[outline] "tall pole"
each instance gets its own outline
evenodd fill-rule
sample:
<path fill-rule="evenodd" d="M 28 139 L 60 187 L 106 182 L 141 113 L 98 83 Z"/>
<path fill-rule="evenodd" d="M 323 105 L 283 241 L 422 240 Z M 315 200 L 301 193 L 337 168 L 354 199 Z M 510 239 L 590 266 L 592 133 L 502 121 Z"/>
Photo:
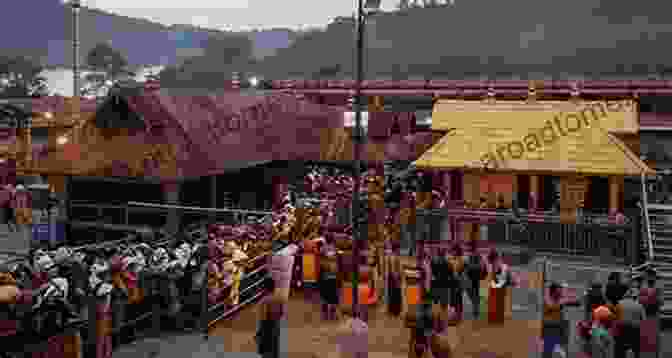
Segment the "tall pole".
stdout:
<path fill-rule="evenodd" d="M 78 97 L 80 85 L 79 84 L 79 15 L 81 4 L 81 0 L 71 0 L 72 14 L 72 52 L 73 58 L 72 62 L 73 78 L 73 97 Z"/>
<path fill-rule="evenodd" d="M 355 133 L 353 134 L 354 150 L 353 157 L 354 161 L 353 166 L 353 174 L 354 184 L 352 202 L 352 218 L 351 218 L 353 233 L 353 253 L 352 257 L 354 269 L 353 276 L 353 313 L 354 317 L 359 317 L 358 300 L 358 293 L 360 244 L 363 239 L 359 220 L 360 212 L 360 200 L 359 196 L 360 190 L 361 154 L 362 141 L 364 140 L 362 128 L 362 97 L 361 90 L 364 73 L 363 62 L 364 26 L 365 19 L 364 14 L 363 0 L 358 0 L 357 20 L 356 61 L 355 96 Z"/>

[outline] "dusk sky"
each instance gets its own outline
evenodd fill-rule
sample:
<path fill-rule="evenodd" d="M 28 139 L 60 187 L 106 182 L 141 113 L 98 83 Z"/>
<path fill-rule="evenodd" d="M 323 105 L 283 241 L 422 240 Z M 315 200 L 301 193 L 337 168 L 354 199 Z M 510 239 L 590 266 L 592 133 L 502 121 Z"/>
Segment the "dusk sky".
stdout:
<path fill-rule="evenodd" d="M 173 24 L 191 24 L 211 28 L 227 30 L 244 30 L 256 28 L 283 27 L 297 28 L 302 27 L 324 26 L 337 16 L 347 16 L 352 14 L 356 5 L 355 0 L 190 0 L 186 1 L 166 0 L 82 0 L 82 4 L 130 17 L 145 18 L 168 25 Z M 382 0 L 383 9 L 393 9 L 397 0 Z"/>

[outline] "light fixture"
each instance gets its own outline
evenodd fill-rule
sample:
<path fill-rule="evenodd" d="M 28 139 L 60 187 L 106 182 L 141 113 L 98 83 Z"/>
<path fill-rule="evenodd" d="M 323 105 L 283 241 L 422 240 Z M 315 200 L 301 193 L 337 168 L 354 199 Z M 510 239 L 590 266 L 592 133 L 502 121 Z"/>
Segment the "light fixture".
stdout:
<path fill-rule="evenodd" d="M 53 118 L 53 114 L 50 112 L 44 112 L 43 115 L 45 119 L 51 119 Z"/>
<path fill-rule="evenodd" d="M 63 134 L 56 139 L 57 144 L 59 145 L 63 145 L 69 142 L 69 138 Z"/>
<path fill-rule="evenodd" d="M 380 10 L 381 4 L 381 0 L 366 0 L 364 6 L 365 11 L 368 12 L 374 12 Z"/>
<path fill-rule="evenodd" d="M 259 79 L 256 77 L 251 77 L 249 80 L 250 85 L 255 88 L 259 85 Z"/>

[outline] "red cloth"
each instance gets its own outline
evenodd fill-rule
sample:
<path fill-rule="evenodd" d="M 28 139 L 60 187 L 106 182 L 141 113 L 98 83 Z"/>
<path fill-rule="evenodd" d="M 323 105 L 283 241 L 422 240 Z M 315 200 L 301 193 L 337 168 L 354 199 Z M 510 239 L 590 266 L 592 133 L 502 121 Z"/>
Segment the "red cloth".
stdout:
<path fill-rule="evenodd" d="M 652 287 L 645 287 L 640 289 L 639 300 L 640 303 L 644 305 L 653 305 L 657 303 L 657 289 Z"/>
<path fill-rule="evenodd" d="M 399 127 L 400 136 L 404 136 L 412 134 L 415 121 L 415 116 L 413 112 L 400 112 L 396 114 L 396 120 Z"/>
<path fill-rule="evenodd" d="M 4 188 L 1 188 L 0 191 L 0 207 L 5 206 L 7 203 L 12 201 L 12 191 L 9 190 Z"/>
<path fill-rule="evenodd" d="M 36 272 L 33 276 L 32 285 L 33 283 L 33 289 L 37 289 L 41 287 L 43 285 L 49 282 L 49 278 L 47 273 L 45 272 Z"/>
<path fill-rule="evenodd" d="M 386 138 L 390 136 L 391 132 L 394 122 L 396 113 L 392 112 L 370 112 L 369 115 L 368 129 L 368 133 L 369 137 L 377 137 Z"/>

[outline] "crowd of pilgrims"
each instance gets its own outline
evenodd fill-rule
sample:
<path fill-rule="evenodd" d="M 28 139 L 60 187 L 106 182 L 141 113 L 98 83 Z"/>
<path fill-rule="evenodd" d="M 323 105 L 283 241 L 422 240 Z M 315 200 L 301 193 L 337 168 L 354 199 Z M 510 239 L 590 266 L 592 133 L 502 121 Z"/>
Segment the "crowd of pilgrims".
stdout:
<path fill-rule="evenodd" d="M 209 254 L 208 275 L 208 301 L 210 305 L 220 303 L 230 298 L 232 304 L 238 304 L 240 280 L 250 260 L 256 258 L 272 249 L 271 242 L 272 232 L 270 224 L 257 221 L 244 224 L 234 225 L 213 224 L 209 226 L 208 235 L 208 250 Z"/>
<path fill-rule="evenodd" d="M 581 299 L 567 293 L 559 283 L 551 282 L 544 290 L 544 322 L 542 336 L 544 358 L 563 350 L 561 343 L 566 339 L 569 322 L 565 321 L 563 312 L 566 306 L 583 305 L 586 313 L 585 319 L 575 323 L 586 357 L 621 358 L 629 348 L 639 357 L 640 337 L 639 325 L 642 320 L 655 317 L 662 302 L 661 291 L 656 285 L 656 272 L 651 270 L 642 276 L 635 277 L 627 284 L 620 283 L 618 274 L 612 274 L 604 289 L 595 282 Z M 484 255 L 472 240 L 471 245 L 457 244 L 434 253 L 420 253 L 424 272 L 428 273 L 424 286 L 428 289 L 422 310 L 412 311 L 406 320 L 415 322 L 406 325 L 416 330 L 414 346 L 410 347 L 419 357 L 431 346 L 440 357 L 441 334 L 448 326 L 463 319 L 464 313 L 463 295 L 467 296 L 471 302 L 473 319 L 478 319 L 483 310 L 480 286 L 482 280 L 487 279 L 492 287 L 505 288 L 519 285 L 519 279 L 494 248 Z M 341 210 L 351 199 L 354 183 L 349 173 L 332 168 L 315 168 L 306 177 L 304 187 L 288 196 L 314 199 L 321 216 L 321 227 L 315 233 L 321 267 L 318 285 L 322 302 L 322 317 L 327 320 L 336 319 L 340 285 L 338 271 L 342 269 L 337 263 L 338 239 L 352 234 L 352 228 L 348 225 L 349 213 Z M 385 177 L 384 196 L 386 205 L 385 224 L 397 223 L 400 206 L 413 205 L 419 190 L 432 193 L 430 207 L 439 208 L 447 204 L 446 193 L 431 188 L 428 179 L 409 172 Z M 385 301 L 390 314 L 399 315 L 402 309 L 401 266 L 398 259 L 400 246 L 399 241 L 387 240 L 385 244 L 385 256 L 390 258 Z M 366 196 L 375 195 L 368 184 L 375 180 L 375 175 L 370 171 L 363 176 L 362 189 Z M 291 204 L 284 207 L 291 208 L 281 222 L 291 221 L 289 213 L 295 211 Z M 366 252 L 360 262 L 372 262 Z M 373 283 L 365 274 L 364 280 Z"/>
<path fill-rule="evenodd" d="M 159 304 L 167 315 L 173 317 L 179 313 L 192 312 L 198 317 L 200 309 L 189 298 L 200 293 L 205 281 L 207 266 L 207 247 L 193 240 L 172 240 L 158 244 L 140 241 L 118 242 L 74 249 L 63 247 L 50 251 L 39 249 L 32 251 L 28 258 L 16 258 L 5 261 L 0 267 L 0 339 L 3 352 L 14 352 L 20 356 L 26 352 L 31 343 L 35 345 L 46 342 L 37 352 L 31 353 L 34 358 L 52 358 L 81 357 L 85 342 L 90 342 L 86 326 L 95 322 L 97 330 L 95 358 L 111 358 L 114 338 L 119 342 L 132 338 L 134 329 L 132 325 L 113 334 L 113 329 L 121 327 L 122 323 L 152 311 L 152 304 Z M 92 302 L 96 304 L 96 317 L 90 317 Z M 78 326 L 83 329 L 67 329 Z"/>
<path fill-rule="evenodd" d="M 625 283 L 619 272 L 611 272 L 605 285 L 598 282 L 591 283 L 584 297 L 584 320 L 577 322 L 576 326 L 581 345 L 583 357 L 602 358 L 625 358 L 627 350 L 632 350 L 635 357 L 640 357 L 641 353 L 654 351 L 657 339 L 656 335 L 659 328 L 657 321 L 660 308 L 663 304 L 662 290 L 659 286 L 655 269 L 649 268 L 643 273 L 635 274 Z M 544 340 L 544 354 L 550 357 L 560 343 L 561 337 L 567 335 L 561 322 L 565 321 L 563 309 L 569 303 L 563 300 L 561 286 L 553 282 L 545 299 L 544 326 L 547 330 Z"/>

